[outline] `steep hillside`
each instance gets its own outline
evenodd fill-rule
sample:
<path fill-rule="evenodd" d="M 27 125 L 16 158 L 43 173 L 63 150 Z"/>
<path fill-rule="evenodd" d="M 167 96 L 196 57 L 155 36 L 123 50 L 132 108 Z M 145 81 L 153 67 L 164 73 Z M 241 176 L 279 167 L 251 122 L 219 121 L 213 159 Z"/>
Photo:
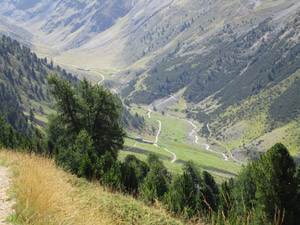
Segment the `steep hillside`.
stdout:
<path fill-rule="evenodd" d="M 0 163 L 10 166 L 14 173 L 12 183 L 12 187 L 14 191 L 13 196 L 17 200 L 14 206 L 15 214 L 10 217 L 13 223 L 38 224 L 76 224 L 80 225 L 84 224 L 88 225 L 103 224 L 192 224 L 181 220 L 171 216 L 168 212 L 158 207 L 148 206 L 130 196 L 126 196 L 119 193 L 112 193 L 107 191 L 96 183 L 90 183 L 86 180 L 67 173 L 55 165 L 54 161 L 36 156 L 23 154 L 10 151 L 0 150 Z"/>
<path fill-rule="evenodd" d="M 33 38 L 33 34 L 28 31 L 19 26 L 16 26 L 8 22 L 4 17 L 0 17 L 0 35 L 10 36 L 12 38 L 16 40 L 18 40 L 23 44 L 29 47 L 33 47 L 32 46 L 31 42 Z"/>
<path fill-rule="evenodd" d="M 205 100 L 200 104 L 200 108 L 211 116 L 212 128 L 215 137 L 228 143 L 232 143 L 230 147 L 238 147 L 238 149 L 246 149 L 249 155 L 254 151 L 263 150 L 273 144 L 274 139 L 281 141 L 291 148 L 295 155 L 300 148 L 299 137 L 295 129 L 299 123 L 299 116 L 300 110 L 299 105 L 298 94 L 300 89 L 299 82 L 299 67 L 300 63 L 299 52 L 299 36 L 298 29 L 299 25 L 298 14 L 292 18 L 278 34 L 264 37 L 261 45 L 257 50 L 244 71 L 211 98 Z M 215 107 L 208 111 L 204 104 L 215 104 Z"/>
<path fill-rule="evenodd" d="M 48 62 L 47 58 L 40 58 L 28 48 L 19 44 L 16 40 L 13 40 L 9 37 L 4 36 L 0 38 L 0 111 L 6 119 L 15 129 L 24 134 L 29 134 L 32 132 L 34 125 L 45 126 L 48 116 L 54 112 L 52 103 L 52 99 L 48 91 L 48 87 L 46 78 L 52 74 L 57 74 L 62 77 L 70 80 L 76 85 L 77 81 L 76 77 L 62 69 L 58 66 L 54 66 L 52 61 Z M 121 119 L 124 126 L 125 126 L 129 129 L 138 130 L 142 129 L 145 123 L 144 118 L 137 114 L 133 116 L 124 105 Z"/>
<path fill-rule="evenodd" d="M 118 1 L 96 1 L 92 0 L 86 1 L 49 1 L 45 0 L 35 1 L 14 1 L 6 0 L 1 10 L 1 14 L 17 26 L 26 27 L 27 30 L 34 34 L 32 41 L 39 46 L 40 45 L 44 46 L 52 51 L 54 55 L 64 52 L 70 49 L 81 47 L 94 37 L 115 25 L 117 19 L 126 15 L 133 6 L 134 2 L 129 0 L 120 2 Z"/>
<path fill-rule="evenodd" d="M 271 18 L 271 14 L 267 15 L 260 11 L 256 12 L 254 10 L 249 16 L 254 12 L 258 14 L 255 21 L 246 17 L 240 18 L 235 16 L 234 20 L 215 30 L 217 32 L 210 37 L 206 37 L 203 43 L 187 45 L 187 39 L 182 43 L 178 41 L 178 48 L 175 52 L 154 65 L 143 80 L 147 90 L 140 90 L 143 92 L 147 91 L 155 99 L 168 96 L 178 91 L 187 86 L 188 87 L 184 94 L 186 100 L 195 103 L 201 101 L 207 97 L 223 88 L 227 84 L 246 71 L 249 65 L 256 61 L 262 62 L 258 58 L 262 52 L 260 46 L 266 43 L 275 41 L 275 37 L 282 27 L 278 22 Z M 133 97 L 134 100 L 135 95 L 140 96 L 138 91 Z M 152 101 L 141 101 L 144 103 L 149 103 Z M 198 52 L 194 51 L 198 48 Z M 236 7 L 236 4 L 231 5 Z"/>
<path fill-rule="evenodd" d="M 29 48 L 20 45 L 17 41 L 13 40 L 9 37 L 3 36 L 0 40 L 0 111 L 11 125 L 17 130 L 24 134 L 30 134 L 33 128 L 32 124 L 41 125 L 45 124 L 45 117 L 52 111 L 51 99 L 46 86 L 46 77 L 50 74 L 55 73 L 61 76 L 72 80 L 76 82 L 76 78 L 66 72 L 58 67 L 56 68 L 53 67 L 53 62 L 48 62 L 46 58 L 42 59 L 38 58 L 36 54 L 31 52 Z"/>

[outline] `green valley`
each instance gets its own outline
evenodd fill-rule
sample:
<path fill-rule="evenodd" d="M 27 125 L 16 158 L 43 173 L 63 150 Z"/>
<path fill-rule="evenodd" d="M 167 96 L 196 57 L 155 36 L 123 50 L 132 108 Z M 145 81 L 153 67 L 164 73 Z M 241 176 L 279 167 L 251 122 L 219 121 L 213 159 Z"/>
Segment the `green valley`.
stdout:
<path fill-rule="evenodd" d="M 9 150 L 22 152 L 27 161 L 32 161 L 25 154 L 34 154 L 38 157 L 50 157 L 50 162 L 79 178 L 62 178 L 64 186 L 72 185 L 72 192 L 80 187 L 80 195 L 84 195 L 83 188 L 100 185 L 102 189 L 96 193 L 113 192 L 104 195 L 115 201 L 115 193 L 134 197 L 129 208 L 124 206 L 125 197 L 116 208 L 109 204 L 104 207 L 110 218 L 107 224 L 112 223 L 115 214 L 120 224 L 136 221 L 139 225 L 142 211 L 134 209 L 139 204 L 151 205 L 166 212 L 161 217 L 147 208 L 165 223 L 210 224 L 298 224 L 300 220 L 299 192 L 300 180 L 300 18 L 300 2 L 296 0 L 169 0 L 65 0 L 2 0 L 0 10 L 0 146 L 8 150 L 0 151 L 0 156 L 10 155 Z M 20 210 L 16 212 L 17 222 L 26 223 L 31 214 L 16 203 Z M 124 211 L 110 213 L 106 206 L 117 210 L 121 207 L 135 218 L 127 218 Z M 20 157 L 19 153 L 12 153 L 11 158 Z M 78 201 L 87 199 L 74 194 Z M 24 221 L 22 210 L 27 213 Z M 4 159 L 12 165 L 16 162 Z"/>

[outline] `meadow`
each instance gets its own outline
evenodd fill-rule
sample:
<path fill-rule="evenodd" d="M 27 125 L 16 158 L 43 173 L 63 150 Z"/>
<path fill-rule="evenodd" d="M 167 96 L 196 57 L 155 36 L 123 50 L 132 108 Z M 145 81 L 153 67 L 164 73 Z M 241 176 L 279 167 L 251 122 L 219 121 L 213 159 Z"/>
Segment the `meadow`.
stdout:
<path fill-rule="evenodd" d="M 146 151 L 131 150 L 133 151 L 121 151 L 119 156 L 121 160 L 128 154 L 133 154 L 142 160 L 146 160 L 146 154 L 153 152 L 159 155 L 170 172 L 174 174 L 181 173 L 183 163 L 187 161 L 194 161 L 201 169 L 209 171 L 215 178 L 219 184 L 223 181 L 238 174 L 242 166 L 237 165 L 230 159 L 227 161 L 220 155 L 205 150 L 206 139 L 200 137 L 198 145 L 195 142 L 195 138 L 191 136 L 192 126 L 186 121 L 176 119 L 162 113 L 153 111 L 151 114 L 151 118 L 148 117 L 146 107 L 132 107 L 130 112 L 143 115 L 148 126 L 154 126 L 157 133 L 158 129 L 158 120 L 160 120 L 162 124 L 161 131 L 158 140 L 158 147 L 153 145 L 139 142 L 129 139 L 125 139 L 125 146 L 136 149 L 141 149 Z M 176 154 L 177 158 L 175 162 L 171 163 L 173 155 L 163 149 L 166 148 L 170 151 Z M 143 137 L 144 133 L 130 133 L 129 135 L 133 137 Z M 144 139 L 154 142 L 155 140 L 155 136 L 144 135 L 148 137 Z M 220 146 L 213 145 L 209 148 L 216 151 L 220 151 Z M 226 149 L 223 148 L 223 153 L 226 153 Z M 195 122 L 198 126 L 200 125 Z"/>

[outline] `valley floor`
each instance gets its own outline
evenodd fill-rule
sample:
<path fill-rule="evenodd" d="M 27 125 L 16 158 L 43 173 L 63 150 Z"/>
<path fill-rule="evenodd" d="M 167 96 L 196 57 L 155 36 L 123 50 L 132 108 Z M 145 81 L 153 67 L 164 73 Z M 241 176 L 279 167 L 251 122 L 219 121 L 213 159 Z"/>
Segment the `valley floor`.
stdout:
<path fill-rule="evenodd" d="M 158 154 L 163 161 L 168 170 L 174 174 L 181 173 L 184 162 L 190 161 L 194 161 L 201 169 L 206 170 L 211 173 L 219 184 L 226 179 L 236 176 L 242 167 L 240 163 L 230 155 L 230 151 L 216 143 L 210 138 L 208 139 L 198 136 L 198 131 L 200 126 L 197 122 L 171 110 L 167 107 L 163 109 L 154 110 L 160 108 L 156 105 L 164 106 L 160 103 L 154 103 L 154 106 L 140 106 L 132 105 L 131 110 L 133 114 L 137 113 L 144 116 L 147 126 L 155 128 L 155 132 L 150 135 L 145 132 L 128 134 L 132 137 L 140 137 L 145 140 L 148 140 L 155 145 L 143 143 L 128 139 L 125 140 L 126 149 L 120 153 L 120 161 L 129 154 L 133 154 L 141 160 L 146 160 L 146 156 L 150 151 Z M 170 107 L 174 102 L 167 105 Z"/>

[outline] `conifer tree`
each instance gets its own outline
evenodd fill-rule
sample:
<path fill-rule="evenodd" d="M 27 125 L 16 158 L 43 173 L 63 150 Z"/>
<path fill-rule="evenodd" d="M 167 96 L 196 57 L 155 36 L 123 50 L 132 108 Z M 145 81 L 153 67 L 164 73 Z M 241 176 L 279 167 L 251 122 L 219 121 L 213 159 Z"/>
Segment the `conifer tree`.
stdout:
<path fill-rule="evenodd" d="M 81 81 L 77 89 L 73 88 L 70 82 L 52 76 L 48 78 L 48 82 L 51 88 L 51 92 L 55 100 L 55 106 L 57 110 L 57 114 L 52 116 L 49 121 L 47 132 L 49 150 L 50 154 L 55 154 L 58 160 L 70 166 L 72 171 L 88 178 L 100 178 L 102 173 L 100 166 L 101 157 L 106 155 L 108 160 L 111 158 L 116 161 L 119 149 L 123 149 L 123 138 L 125 134 L 122 126 L 120 122 L 120 106 L 115 97 L 101 86 L 93 85 L 85 79 Z"/>
<path fill-rule="evenodd" d="M 256 196 L 258 202 L 257 206 L 262 208 L 262 209 L 266 214 L 267 218 L 271 221 L 274 217 L 275 214 L 280 214 L 280 216 L 285 218 L 285 224 L 295 224 L 296 211 L 298 203 L 297 194 L 297 182 L 295 178 L 296 170 L 295 162 L 285 146 L 281 143 L 277 143 L 270 149 L 253 165 L 254 179 L 257 189 L 255 196 Z"/>

